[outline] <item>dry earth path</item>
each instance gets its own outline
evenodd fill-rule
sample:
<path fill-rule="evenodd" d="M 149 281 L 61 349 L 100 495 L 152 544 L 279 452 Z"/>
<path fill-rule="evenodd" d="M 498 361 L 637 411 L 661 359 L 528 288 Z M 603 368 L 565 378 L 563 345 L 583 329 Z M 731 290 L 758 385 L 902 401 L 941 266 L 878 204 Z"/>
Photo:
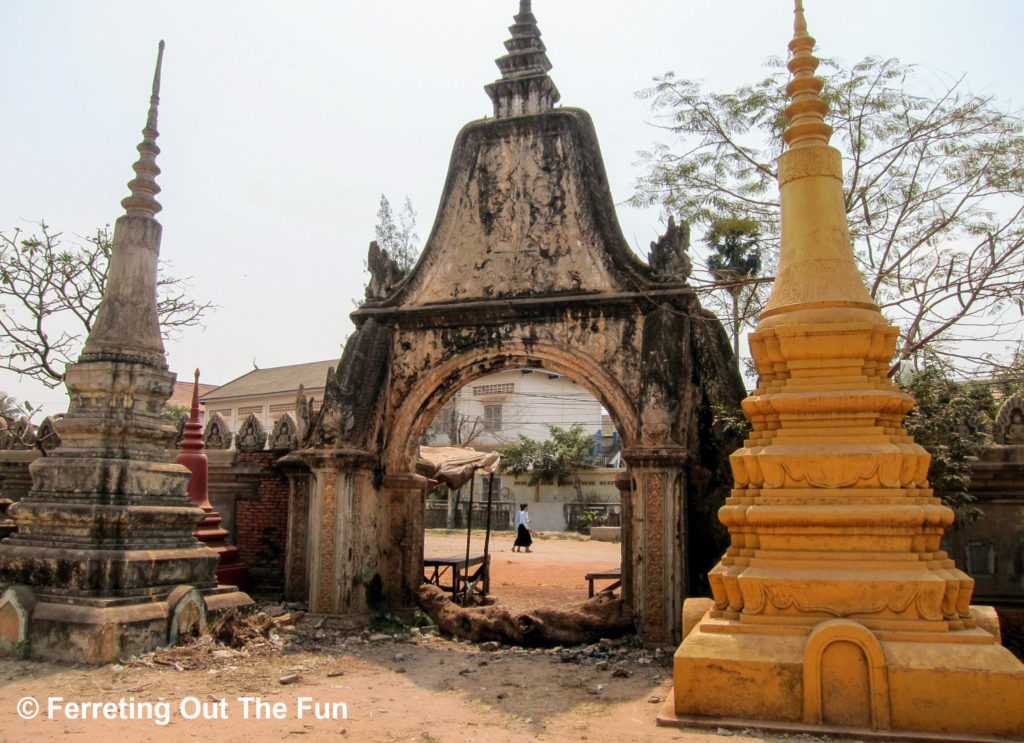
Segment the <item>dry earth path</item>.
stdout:
<path fill-rule="evenodd" d="M 671 691 L 670 654 L 615 641 L 575 649 L 529 650 L 476 645 L 418 632 L 397 636 L 343 631 L 324 618 L 307 615 L 240 649 L 229 649 L 208 639 L 190 647 L 173 649 L 94 668 L 0 658 L 0 741 L 222 741 L 226 743 L 285 740 L 433 743 L 527 741 L 588 741 L 634 743 L 641 741 L 721 741 L 714 731 L 686 731 L 655 726 L 656 715 Z M 618 545 L 565 539 L 538 539 L 533 553 L 510 553 L 511 538 L 506 534 L 496 537 L 492 591 L 512 607 L 558 605 L 586 598 L 585 573 L 618 564 Z M 427 549 L 452 552 L 455 544 L 465 548 L 465 535 L 429 534 Z M 728 735 L 731 741 L 779 741 L 787 738 L 750 731 Z M 41 704 L 39 713 L 29 721 L 18 715 L 31 705 L 27 697 Z"/>

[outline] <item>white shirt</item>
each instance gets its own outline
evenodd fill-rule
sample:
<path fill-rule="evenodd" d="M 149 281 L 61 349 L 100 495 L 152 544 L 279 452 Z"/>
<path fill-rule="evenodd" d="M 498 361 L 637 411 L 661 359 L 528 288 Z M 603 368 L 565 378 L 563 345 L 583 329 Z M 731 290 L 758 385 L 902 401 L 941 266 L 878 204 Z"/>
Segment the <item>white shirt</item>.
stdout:
<path fill-rule="evenodd" d="M 516 524 L 517 529 L 521 525 L 529 529 L 529 525 L 530 519 L 528 510 L 521 510 L 517 513 Z"/>

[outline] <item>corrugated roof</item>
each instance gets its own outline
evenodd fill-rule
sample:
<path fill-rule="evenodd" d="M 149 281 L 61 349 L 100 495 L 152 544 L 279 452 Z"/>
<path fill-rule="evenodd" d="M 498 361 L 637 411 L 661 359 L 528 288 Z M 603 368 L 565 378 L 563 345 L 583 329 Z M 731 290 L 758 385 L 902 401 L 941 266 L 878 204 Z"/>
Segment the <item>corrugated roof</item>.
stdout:
<path fill-rule="evenodd" d="M 318 390 L 324 388 L 329 368 L 337 365 L 337 359 L 263 369 L 255 369 L 242 376 L 223 385 L 211 392 L 201 396 L 201 402 L 206 403 L 225 399 L 295 392 L 301 383 L 306 390 Z"/>

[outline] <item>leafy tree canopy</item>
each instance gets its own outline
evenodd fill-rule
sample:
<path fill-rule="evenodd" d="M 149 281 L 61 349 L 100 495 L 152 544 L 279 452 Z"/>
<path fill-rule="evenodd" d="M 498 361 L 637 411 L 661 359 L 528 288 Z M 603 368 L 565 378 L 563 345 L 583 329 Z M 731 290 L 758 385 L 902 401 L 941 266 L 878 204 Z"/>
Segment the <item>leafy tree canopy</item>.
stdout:
<path fill-rule="evenodd" d="M 712 222 L 705 237 L 705 242 L 711 251 L 707 259 L 707 268 L 727 298 L 726 310 L 729 318 L 727 330 L 733 342 L 733 349 L 736 362 L 740 363 L 739 341 L 743 330 L 759 312 L 761 302 L 756 283 L 751 285 L 750 280 L 757 277 L 761 269 L 760 240 L 760 226 L 754 219 L 740 217 L 721 217 Z M 712 303 L 718 304 L 718 294 L 711 294 Z"/>
<path fill-rule="evenodd" d="M 417 215 L 410 198 L 406 197 L 396 221 L 389 201 L 383 193 L 380 200 L 377 216 L 378 221 L 375 227 L 375 239 L 379 247 L 385 250 L 401 269 L 406 270 L 411 269 L 415 264 L 419 254 L 419 248 L 417 244 L 419 237 L 415 230 Z"/>
<path fill-rule="evenodd" d="M 997 406 L 990 385 L 958 382 L 951 379 L 940 369 L 932 368 L 909 375 L 902 388 L 916 399 L 916 403 L 904 420 L 904 426 L 918 444 L 926 448 L 932 456 L 929 472 L 929 482 L 946 503 L 971 519 L 981 513 L 970 504 L 975 500 L 968 492 L 971 466 L 983 446 L 991 443 L 991 425 Z"/>
<path fill-rule="evenodd" d="M 27 405 L 23 408 L 21 404 L 14 398 L 0 391 L 0 416 L 8 425 L 22 417 L 26 417 L 31 414 L 31 407 Z"/>
<path fill-rule="evenodd" d="M 873 298 L 902 332 L 891 373 L 905 366 L 1002 367 L 1007 362 L 974 342 L 1019 337 L 1024 306 L 1024 117 L 1020 111 L 1004 111 L 993 97 L 967 92 L 962 79 L 922 82 L 915 68 L 893 59 L 867 58 L 851 66 L 824 59 L 819 69 L 834 131 L 832 143 L 844 157 L 845 204 L 854 253 Z M 747 218 L 758 225 L 764 268 L 772 273 L 778 252 L 779 224 L 776 159 L 782 150 L 788 74 L 782 61 L 774 58 L 763 81 L 731 91 L 707 91 L 699 83 L 667 74 L 640 95 L 649 99 L 666 139 L 641 156 L 646 167 L 630 203 L 641 206 L 660 205 L 666 212 L 705 229 L 724 219 Z"/>
<path fill-rule="evenodd" d="M 576 473 L 579 469 L 589 468 L 595 445 L 593 438 L 579 422 L 566 429 L 548 424 L 550 439 L 539 442 L 518 434 L 519 442 L 502 446 L 500 471 L 520 475 L 530 471 L 529 485 L 535 485 L 544 482 L 557 481 L 560 477 L 573 476 L 577 495 L 582 498 L 581 484 Z"/>

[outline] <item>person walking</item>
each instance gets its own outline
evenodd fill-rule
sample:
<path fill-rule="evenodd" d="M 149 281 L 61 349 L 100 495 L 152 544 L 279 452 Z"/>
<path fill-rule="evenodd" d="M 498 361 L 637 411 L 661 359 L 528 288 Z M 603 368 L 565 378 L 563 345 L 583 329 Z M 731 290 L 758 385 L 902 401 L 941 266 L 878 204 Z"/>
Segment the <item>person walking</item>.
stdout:
<path fill-rule="evenodd" d="M 513 553 L 525 550 L 525 552 L 531 552 L 532 539 L 531 534 L 534 532 L 529 528 L 530 518 L 527 503 L 522 503 L 516 517 L 517 536 L 512 549 Z"/>

